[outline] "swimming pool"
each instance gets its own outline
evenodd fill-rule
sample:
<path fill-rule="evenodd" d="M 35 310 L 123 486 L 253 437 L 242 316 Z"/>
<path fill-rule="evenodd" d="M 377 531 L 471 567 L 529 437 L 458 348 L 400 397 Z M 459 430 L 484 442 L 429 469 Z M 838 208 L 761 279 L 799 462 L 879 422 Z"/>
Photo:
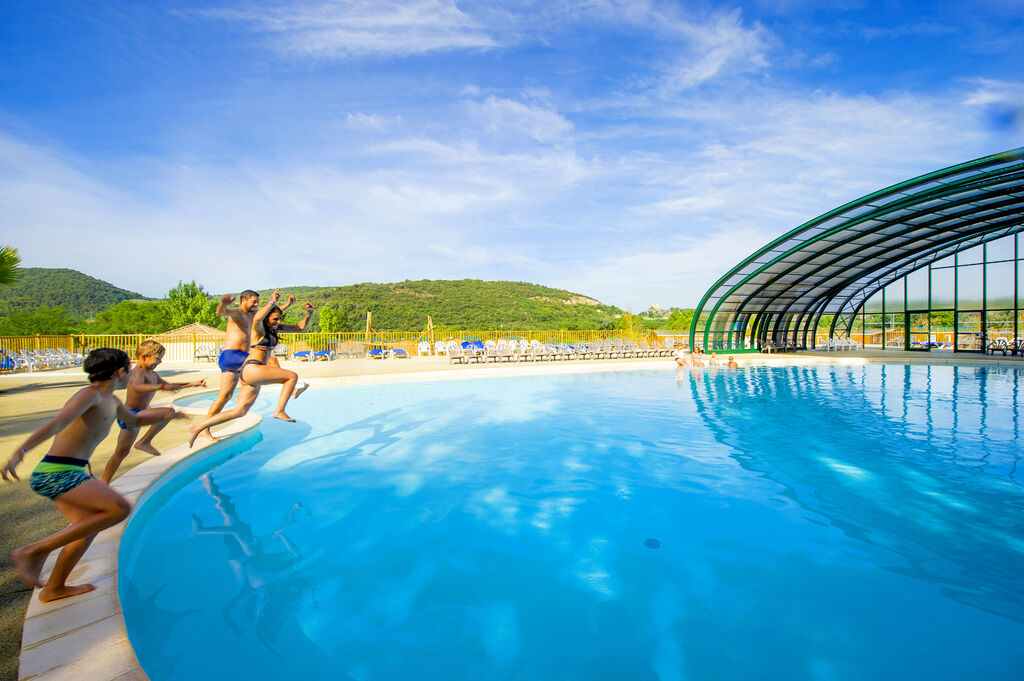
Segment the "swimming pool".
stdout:
<path fill-rule="evenodd" d="M 289 408 L 297 424 L 263 421 L 264 440 L 181 485 L 174 495 L 139 511 L 120 553 L 119 588 L 128 631 L 140 661 L 152 680 L 332 678 L 368 681 L 383 679 L 1019 679 L 1024 663 L 1024 514 L 1017 370 L 937 366 L 867 365 L 628 372 L 430 382 L 312 390 Z"/>

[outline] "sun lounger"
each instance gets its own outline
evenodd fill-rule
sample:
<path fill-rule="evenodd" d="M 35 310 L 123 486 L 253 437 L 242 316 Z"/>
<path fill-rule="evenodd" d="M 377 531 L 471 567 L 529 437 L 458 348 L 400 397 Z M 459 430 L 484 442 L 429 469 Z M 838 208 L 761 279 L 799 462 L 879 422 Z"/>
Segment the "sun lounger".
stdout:
<path fill-rule="evenodd" d="M 385 351 L 381 348 L 373 348 L 368 350 L 366 354 L 366 359 L 380 359 L 382 360 L 386 358 Z"/>
<path fill-rule="evenodd" d="M 407 351 L 401 348 L 392 348 L 389 354 L 391 359 L 408 359 L 409 355 Z"/>
<path fill-rule="evenodd" d="M 292 357 L 294 360 L 305 361 L 312 361 L 312 352 L 308 350 L 304 350 L 293 353 Z"/>
<path fill-rule="evenodd" d="M 313 353 L 312 358 L 314 361 L 319 360 L 329 361 L 333 361 L 336 357 L 334 352 L 330 350 L 321 350 Z"/>

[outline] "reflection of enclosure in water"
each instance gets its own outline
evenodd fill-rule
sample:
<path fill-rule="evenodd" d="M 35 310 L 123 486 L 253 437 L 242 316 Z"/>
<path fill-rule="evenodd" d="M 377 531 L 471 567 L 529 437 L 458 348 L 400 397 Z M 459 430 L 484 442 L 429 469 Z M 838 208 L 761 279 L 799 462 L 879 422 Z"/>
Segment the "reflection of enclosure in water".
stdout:
<path fill-rule="evenodd" d="M 1024 521 L 1018 504 L 1024 487 L 1019 479 L 1019 374 L 1014 370 L 938 367 L 883 366 L 831 371 L 797 368 L 693 374 L 688 382 L 699 414 L 718 441 L 730 447 L 737 462 L 785 487 L 786 494 L 807 510 L 822 515 L 849 536 L 895 552 L 913 567 L 892 563 L 890 569 L 946 584 L 949 598 L 1024 622 L 1024 595 L 1019 584 L 1024 561 Z"/>

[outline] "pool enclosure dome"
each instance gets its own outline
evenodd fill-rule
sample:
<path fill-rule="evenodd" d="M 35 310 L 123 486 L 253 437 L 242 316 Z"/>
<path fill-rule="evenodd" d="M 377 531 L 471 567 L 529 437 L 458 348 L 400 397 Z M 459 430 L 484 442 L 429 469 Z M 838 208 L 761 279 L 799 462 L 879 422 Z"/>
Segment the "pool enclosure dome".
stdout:
<path fill-rule="evenodd" d="M 953 323 L 951 334 L 958 350 L 979 350 L 995 332 L 990 322 L 999 321 L 998 331 L 1013 340 L 1024 330 L 1021 319 L 1020 268 L 1024 247 L 1013 235 L 1024 230 L 1024 147 L 942 169 L 896 184 L 839 207 L 801 225 L 750 255 L 718 280 L 699 301 L 690 330 L 690 346 L 719 351 L 753 351 L 769 346 L 811 349 L 830 338 L 860 335 L 866 339 L 880 327 L 881 346 L 943 345 L 911 340 L 912 315 L 932 314 L 932 329 L 937 329 L 935 310 L 942 310 Z"/>

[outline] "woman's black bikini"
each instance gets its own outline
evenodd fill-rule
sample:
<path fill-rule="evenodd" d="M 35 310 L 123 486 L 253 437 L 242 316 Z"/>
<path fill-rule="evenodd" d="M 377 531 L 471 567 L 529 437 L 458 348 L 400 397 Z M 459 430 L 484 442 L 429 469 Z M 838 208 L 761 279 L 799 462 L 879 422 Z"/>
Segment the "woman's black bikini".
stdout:
<path fill-rule="evenodd" d="M 251 345 L 249 349 L 262 348 L 264 351 L 264 358 L 266 358 L 273 349 L 278 343 L 278 334 L 276 328 L 272 327 L 264 321 L 263 324 L 264 334 L 257 343 Z M 242 364 L 242 371 L 246 365 L 254 364 L 262 366 L 266 364 L 265 359 L 257 359 L 251 357 Z"/>

